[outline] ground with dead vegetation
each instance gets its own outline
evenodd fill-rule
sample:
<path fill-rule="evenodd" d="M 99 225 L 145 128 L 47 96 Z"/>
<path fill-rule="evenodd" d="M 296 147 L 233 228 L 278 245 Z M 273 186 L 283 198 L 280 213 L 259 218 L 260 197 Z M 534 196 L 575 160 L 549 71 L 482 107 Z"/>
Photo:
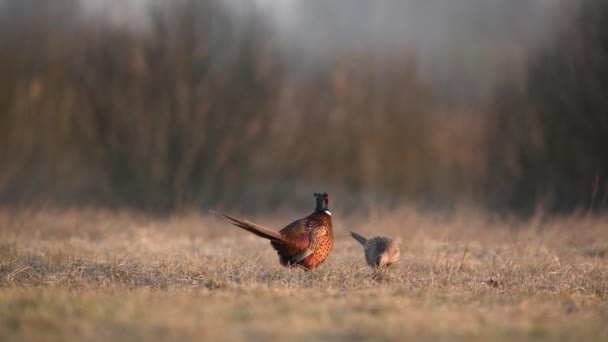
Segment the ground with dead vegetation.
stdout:
<path fill-rule="evenodd" d="M 276 255 L 268 243 L 217 218 L 191 212 L 162 218 L 139 213 L 96 210 L 5 210 L 0 212 L 0 339 L 5 340 L 254 340 L 285 339 L 298 340 L 402 340 L 409 337 L 418 340 L 547 340 L 608 340 L 608 219 L 582 216 L 554 217 L 539 215 L 525 221 L 495 217 L 467 211 L 442 215 L 410 209 L 387 212 L 371 212 L 359 217 L 334 212 L 335 248 L 327 262 L 314 272 L 279 267 Z M 364 235 L 383 234 L 400 239 L 402 262 L 385 271 L 375 271 L 366 266 L 361 246 L 348 236 L 350 228 Z M 292 213 L 270 217 L 262 215 L 250 219 L 277 229 L 295 218 Z"/>

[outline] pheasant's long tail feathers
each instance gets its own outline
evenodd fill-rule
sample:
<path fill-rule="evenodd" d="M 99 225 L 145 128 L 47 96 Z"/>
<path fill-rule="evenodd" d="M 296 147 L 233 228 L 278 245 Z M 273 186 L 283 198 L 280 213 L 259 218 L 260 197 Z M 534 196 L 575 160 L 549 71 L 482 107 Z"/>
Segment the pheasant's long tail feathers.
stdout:
<path fill-rule="evenodd" d="M 227 215 L 211 211 L 211 212 L 215 214 L 220 215 L 230 220 L 232 224 L 243 229 L 263 238 L 276 242 L 285 242 L 284 237 L 279 233 L 275 231 L 256 224 L 252 222 L 246 220 L 233 218 Z"/>
<path fill-rule="evenodd" d="M 356 233 L 351 231 L 351 236 L 360 243 L 360 244 L 365 245 L 367 239 L 360 235 Z"/>

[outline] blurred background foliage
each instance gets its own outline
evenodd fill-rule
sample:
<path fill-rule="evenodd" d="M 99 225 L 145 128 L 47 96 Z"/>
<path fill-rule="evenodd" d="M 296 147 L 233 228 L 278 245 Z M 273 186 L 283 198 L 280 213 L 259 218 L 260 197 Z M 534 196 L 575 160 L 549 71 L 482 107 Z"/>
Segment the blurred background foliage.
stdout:
<path fill-rule="evenodd" d="M 450 40 L 448 49 L 460 53 L 461 65 L 439 53 L 441 63 L 428 66 L 417 49 L 405 43 L 395 47 L 358 44 L 359 33 L 347 44 L 322 57 L 322 62 L 309 60 L 311 44 L 299 50 L 252 2 L 234 1 L 230 6 L 218 0 L 158 2 L 145 7 L 145 24 L 133 23 L 134 18 L 120 24 L 84 13 L 79 0 L 5 0 L 0 2 L 0 201 L 7 206 L 40 204 L 62 206 L 82 205 L 125 206 L 163 212 L 191 208 L 226 208 L 254 211 L 297 206 L 310 208 L 312 192 L 321 189 L 336 195 L 343 210 L 414 203 L 442 209 L 470 205 L 501 211 L 531 212 L 540 207 L 549 211 L 603 210 L 608 207 L 608 59 L 608 2 L 599 0 L 564 2 L 555 6 L 555 24 L 550 34 L 524 51 L 499 34 L 481 43 L 486 63 L 480 64 L 468 45 Z M 297 12 L 304 18 L 331 21 L 322 2 L 299 2 Z M 440 70 L 460 71 L 462 66 L 487 76 L 477 89 L 461 79 L 444 77 Z M 506 7 L 498 10 L 503 26 L 517 31 L 516 12 Z M 362 14 L 374 5 L 354 1 Z M 479 1 L 469 0 L 470 5 L 482 6 Z"/>

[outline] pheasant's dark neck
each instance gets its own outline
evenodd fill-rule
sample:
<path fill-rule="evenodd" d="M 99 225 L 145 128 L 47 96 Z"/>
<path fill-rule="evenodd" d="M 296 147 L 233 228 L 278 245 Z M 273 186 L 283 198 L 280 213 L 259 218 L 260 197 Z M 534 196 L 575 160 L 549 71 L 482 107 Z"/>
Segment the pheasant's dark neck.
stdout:
<path fill-rule="evenodd" d="M 326 214 L 331 216 L 331 213 L 328 208 L 326 203 L 325 199 L 321 197 L 317 197 L 316 199 L 316 203 L 315 212 L 321 212 L 326 213 Z"/>
<path fill-rule="evenodd" d="M 318 199 L 315 210 L 317 212 L 322 212 L 329 211 L 329 210 L 322 199 L 319 201 Z"/>

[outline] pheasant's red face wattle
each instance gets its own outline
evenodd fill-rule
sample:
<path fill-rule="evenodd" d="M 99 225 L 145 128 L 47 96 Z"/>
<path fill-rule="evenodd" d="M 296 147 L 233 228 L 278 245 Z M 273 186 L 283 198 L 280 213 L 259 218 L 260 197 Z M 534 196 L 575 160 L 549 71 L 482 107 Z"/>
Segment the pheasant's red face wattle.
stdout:
<path fill-rule="evenodd" d="M 324 198 L 325 206 L 328 207 L 329 205 L 329 197 L 327 194 Z"/>

